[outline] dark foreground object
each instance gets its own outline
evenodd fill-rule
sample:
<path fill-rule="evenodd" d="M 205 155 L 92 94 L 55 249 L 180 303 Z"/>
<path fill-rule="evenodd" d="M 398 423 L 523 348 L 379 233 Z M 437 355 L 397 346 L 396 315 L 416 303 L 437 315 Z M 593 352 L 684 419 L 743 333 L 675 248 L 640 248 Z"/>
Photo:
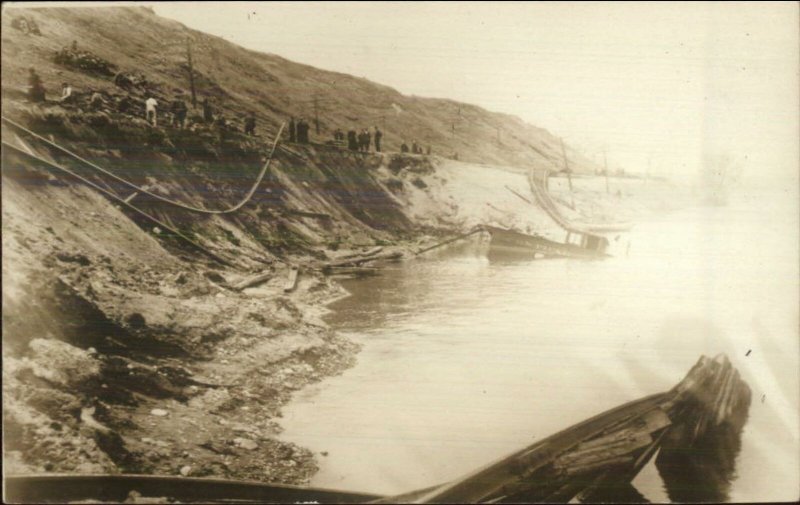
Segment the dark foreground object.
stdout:
<path fill-rule="evenodd" d="M 137 475 L 25 475 L 21 476 L 6 476 L 5 481 L 5 503 L 61 503 L 83 500 L 97 500 L 101 502 L 124 502 L 132 490 L 144 497 L 162 497 L 165 503 L 169 500 L 204 503 L 212 502 L 275 503 L 315 502 L 324 503 L 358 503 L 377 499 L 377 495 L 294 486 L 215 479 L 182 477 Z"/>
<path fill-rule="evenodd" d="M 683 380 L 668 392 L 653 395 L 612 409 L 564 430 L 466 476 L 438 487 L 381 499 L 381 503 L 403 502 L 426 503 L 510 503 L 531 502 L 566 503 L 575 500 L 582 502 L 618 502 L 632 495 L 630 483 L 662 446 L 669 455 L 702 452 L 708 436 L 721 432 L 740 432 L 746 420 L 751 398 L 751 391 L 724 355 L 712 359 L 702 356 Z M 672 458 L 658 457 L 657 467 L 677 471 Z M 679 480 L 661 472 L 668 487 Z"/>
<path fill-rule="evenodd" d="M 343 503 L 469 503 L 546 502 L 551 503 L 640 501 L 630 483 L 660 448 L 656 464 L 673 499 L 686 499 L 695 479 L 690 475 L 694 454 L 703 453 L 715 438 L 738 438 L 746 421 L 751 399 L 750 389 L 724 355 L 712 359 L 702 356 L 682 381 L 669 391 L 649 396 L 612 409 L 566 429 L 472 473 L 448 483 L 392 497 L 382 497 L 371 494 L 281 485 L 213 479 L 127 475 L 80 475 L 7 476 L 5 480 L 5 498 L 8 503 L 63 502 L 83 500 L 124 501 L 132 490 L 142 496 L 185 502 L 291 503 L 298 502 Z M 709 490 L 708 497 L 723 496 Z"/>

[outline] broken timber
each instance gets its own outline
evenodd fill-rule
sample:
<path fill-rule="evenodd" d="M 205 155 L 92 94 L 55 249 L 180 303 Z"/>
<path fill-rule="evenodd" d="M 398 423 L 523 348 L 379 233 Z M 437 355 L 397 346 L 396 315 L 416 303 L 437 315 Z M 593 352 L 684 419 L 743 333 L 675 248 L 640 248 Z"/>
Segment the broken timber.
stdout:
<path fill-rule="evenodd" d="M 432 250 L 466 238 L 474 234 L 481 232 L 486 231 L 485 227 L 479 225 L 474 228 L 470 231 L 456 236 L 428 247 L 421 249 L 414 254 L 419 255 Z"/>
<path fill-rule="evenodd" d="M 340 257 L 340 259 L 346 259 L 358 257 L 366 257 L 375 255 L 383 250 L 383 246 L 377 246 L 366 251 L 358 253 L 353 253 L 345 255 Z"/>
<path fill-rule="evenodd" d="M 269 280 L 273 277 L 273 272 L 270 270 L 247 278 L 233 285 L 232 288 L 237 291 L 241 291 L 246 288 L 267 282 Z"/>
<path fill-rule="evenodd" d="M 680 451 L 693 451 L 695 441 L 709 431 L 726 424 L 741 424 L 750 404 L 750 389 L 724 355 L 711 360 L 703 355 L 680 383 L 670 390 L 622 405 L 584 421 L 459 479 L 436 487 L 380 499 L 375 503 L 391 503 L 401 498 L 403 502 L 422 503 L 447 503 L 568 502 L 575 499 L 594 501 L 629 483 L 668 439 L 671 444 L 681 443 Z"/>
<path fill-rule="evenodd" d="M 322 268 L 326 272 L 338 267 L 353 266 L 358 266 L 364 263 L 373 261 L 384 260 L 398 260 L 403 258 L 403 253 L 399 251 L 380 254 L 375 254 L 368 256 L 360 256 L 333 262 L 325 264 Z"/>
<path fill-rule="evenodd" d="M 378 268 L 371 267 L 349 266 L 342 266 L 338 267 L 327 267 L 324 272 L 328 275 L 341 275 L 356 276 L 360 277 L 365 276 L 371 276 L 378 275 L 380 271 Z"/>

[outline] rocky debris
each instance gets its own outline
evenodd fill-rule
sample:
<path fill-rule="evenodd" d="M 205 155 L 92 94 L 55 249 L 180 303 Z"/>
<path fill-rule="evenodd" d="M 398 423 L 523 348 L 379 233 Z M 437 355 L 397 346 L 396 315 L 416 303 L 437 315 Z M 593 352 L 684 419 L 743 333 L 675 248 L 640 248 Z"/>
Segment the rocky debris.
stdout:
<path fill-rule="evenodd" d="M 58 64 L 76 69 L 86 73 L 108 76 L 113 76 L 116 72 L 117 66 L 91 52 L 86 50 L 79 50 L 76 46 L 63 48 L 55 54 L 53 61 Z"/>
<path fill-rule="evenodd" d="M 151 415 L 160 417 L 164 417 L 169 415 L 169 412 L 163 409 L 154 408 L 150 412 Z"/>
<path fill-rule="evenodd" d="M 233 441 L 236 446 L 243 448 L 250 451 L 258 449 L 258 444 L 254 441 L 249 439 L 243 438 L 235 438 Z"/>
<path fill-rule="evenodd" d="M 57 340 L 37 338 L 28 343 L 32 355 L 22 359 L 21 366 L 29 368 L 33 375 L 37 377 L 58 385 L 73 387 L 82 385 L 87 381 L 96 378 L 100 371 L 100 362 L 94 358 L 92 353 Z"/>
<path fill-rule="evenodd" d="M 66 262 L 76 263 L 82 266 L 88 266 L 92 263 L 85 255 L 81 254 L 71 254 L 62 252 L 56 254 L 56 258 L 61 261 Z"/>

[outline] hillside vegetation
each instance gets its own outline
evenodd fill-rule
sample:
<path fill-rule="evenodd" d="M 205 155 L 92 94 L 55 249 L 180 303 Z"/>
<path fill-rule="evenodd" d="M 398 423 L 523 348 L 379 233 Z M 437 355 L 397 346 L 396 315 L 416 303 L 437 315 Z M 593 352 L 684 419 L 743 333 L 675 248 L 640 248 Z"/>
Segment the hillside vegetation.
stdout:
<path fill-rule="evenodd" d="M 21 89 L 25 86 L 28 66 L 38 68 L 50 98 L 59 95 L 61 81 L 69 81 L 79 92 L 94 88 L 110 96 L 121 94 L 109 75 L 89 74 L 53 64 L 55 52 L 77 40 L 79 50 L 88 51 L 116 66 L 117 70 L 140 74 L 146 78 L 149 90 L 163 100 L 171 100 L 179 90 L 188 96 L 190 90 L 187 67 L 187 38 L 192 41 L 192 54 L 198 100 L 208 97 L 231 119 L 241 119 L 246 112 L 256 112 L 261 132 L 275 132 L 279 124 L 292 116 L 305 116 L 312 124 L 312 141 L 328 141 L 335 129 L 363 128 L 377 125 L 383 127 L 385 150 L 398 150 L 401 142 L 411 143 L 415 138 L 423 146 L 431 146 L 433 153 L 448 157 L 457 152 L 462 161 L 521 166 L 543 164 L 559 169 L 564 165 L 559 139 L 545 130 L 528 124 L 514 116 L 491 112 L 477 106 L 449 100 L 406 96 L 389 87 L 349 75 L 321 70 L 289 61 L 276 55 L 250 51 L 217 37 L 190 29 L 177 22 L 159 17 L 147 8 L 136 7 L 93 8 L 7 9 L 3 19 L 2 52 L 3 90 Z M 596 166 L 567 145 L 570 166 L 575 172 L 594 173 Z M 42 36 L 26 35 L 11 27 L 14 17 L 21 15 L 34 19 Z M 320 104 L 320 135 L 314 134 L 312 101 L 316 98 Z M 135 90 L 132 95 L 144 101 L 143 90 Z"/>

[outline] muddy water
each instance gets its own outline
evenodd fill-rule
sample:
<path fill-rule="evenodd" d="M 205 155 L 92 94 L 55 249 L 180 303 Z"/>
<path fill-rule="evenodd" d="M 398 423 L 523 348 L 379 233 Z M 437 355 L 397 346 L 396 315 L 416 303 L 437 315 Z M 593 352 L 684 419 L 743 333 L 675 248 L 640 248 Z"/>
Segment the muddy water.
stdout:
<path fill-rule="evenodd" d="M 664 479 L 652 462 L 633 483 L 645 498 L 656 501 L 739 501 L 792 500 L 798 497 L 798 394 L 798 258 L 796 202 L 779 192 L 736 199 L 728 207 L 690 209 L 640 223 L 630 234 L 630 253 L 603 261 L 525 260 L 489 255 L 482 245 L 469 244 L 389 268 L 379 277 L 345 283 L 352 296 L 332 304 L 329 324 L 364 345 L 355 368 L 300 392 L 284 410 L 284 437 L 320 453 L 321 468 L 312 485 L 393 494 L 448 481 L 594 414 L 644 395 L 665 390 L 679 381 L 701 354 L 727 353 L 754 392 L 748 425 L 709 457 L 686 463 L 695 475 Z"/>

